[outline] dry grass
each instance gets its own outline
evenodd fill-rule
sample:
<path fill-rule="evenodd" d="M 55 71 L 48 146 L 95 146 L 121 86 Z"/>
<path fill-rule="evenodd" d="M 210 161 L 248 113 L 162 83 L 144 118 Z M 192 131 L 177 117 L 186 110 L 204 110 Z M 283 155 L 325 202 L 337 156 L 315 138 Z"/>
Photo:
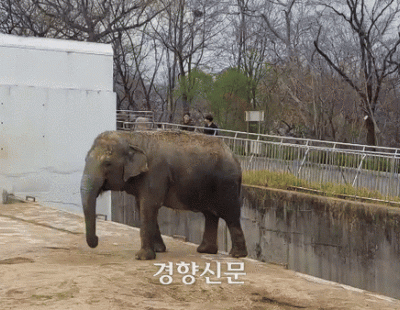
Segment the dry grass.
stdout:
<path fill-rule="evenodd" d="M 358 199 L 384 203 L 391 203 L 400 206 L 400 197 L 384 197 L 380 192 L 371 190 L 364 188 L 356 188 L 349 184 L 344 185 L 342 184 L 336 184 L 328 182 L 322 184 L 309 182 L 298 178 L 291 173 L 275 172 L 267 171 L 243 171 L 243 184 L 269 187 L 272 188 L 287 190 L 296 189 L 304 190 L 321 195 L 333 197 L 337 197 L 349 199 Z"/>

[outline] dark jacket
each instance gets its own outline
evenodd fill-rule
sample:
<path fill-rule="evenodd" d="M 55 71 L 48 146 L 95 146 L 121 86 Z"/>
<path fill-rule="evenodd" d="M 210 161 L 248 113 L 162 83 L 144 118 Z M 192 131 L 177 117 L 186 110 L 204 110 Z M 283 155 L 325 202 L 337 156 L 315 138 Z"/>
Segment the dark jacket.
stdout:
<path fill-rule="evenodd" d="M 189 131 L 193 131 L 196 129 L 192 127 L 187 127 L 190 126 L 195 126 L 195 125 L 191 119 L 188 123 L 183 123 L 183 126 L 181 126 L 182 131 L 183 130 Z"/>
<path fill-rule="evenodd" d="M 207 123 L 204 128 L 204 133 L 210 135 L 218 135 L 218 127 L 215 123 L 211 123 L 208 127 Z M 213 129 L 210 129 L 211 128 Z"/>

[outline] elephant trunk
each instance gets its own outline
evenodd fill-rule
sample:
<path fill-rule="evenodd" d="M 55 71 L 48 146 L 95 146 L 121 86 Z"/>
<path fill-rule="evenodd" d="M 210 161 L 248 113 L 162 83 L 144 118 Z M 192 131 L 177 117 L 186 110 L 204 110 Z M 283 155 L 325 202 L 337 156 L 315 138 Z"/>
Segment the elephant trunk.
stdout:
<path fill-rule="evenodd" d="M 81 197 L 85 220 L 86 230 L 86 240 L 89 247 L 93 248 L 97 247 L 98 243 L 98 238 L 96 235 L 96 200 L 101 191 L 104 180 L 100 173 L 97 173 L 99 169 L 95 167 L 89 162 L 87 162 L 83 175 L 81 182 Z"/>

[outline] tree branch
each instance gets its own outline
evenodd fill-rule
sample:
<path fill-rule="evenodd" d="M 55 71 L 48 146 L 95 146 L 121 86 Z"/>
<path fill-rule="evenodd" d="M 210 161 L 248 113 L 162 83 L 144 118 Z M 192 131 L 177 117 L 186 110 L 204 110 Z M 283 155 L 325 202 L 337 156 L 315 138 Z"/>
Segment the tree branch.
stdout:
<path fill-rule="evenodd" d="M 317 40 L 314 40 L 314 45 L 317 51 L 328 63 L 350 86 L 357 91 L 357 92 L 365 102 L 367 99 L 366 95 L 362 91 L 340 68 L 335 65 L 328 55 L 323 52 L 320 48 Z"/>

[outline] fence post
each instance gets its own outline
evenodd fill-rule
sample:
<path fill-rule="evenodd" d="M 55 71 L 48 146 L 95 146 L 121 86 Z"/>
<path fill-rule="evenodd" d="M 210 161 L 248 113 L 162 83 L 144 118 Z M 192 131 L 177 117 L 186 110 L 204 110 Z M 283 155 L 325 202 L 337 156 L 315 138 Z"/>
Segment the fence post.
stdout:
<path fill-rule="evenodd" d="M 306 149 L 305 154 L 301 162 L 297 173 L 297 177 L 301 176 L 300 175 L 301 170 L 303 165 L 304 165 L 306 158 L 310 149 L 310 147 L 308 145 L 309 140 L 307 140 L 306 145 L 305 143 Z"/>
<path fill-rule="evenodd" d="M 366 154 L 363 154 L 363 156 L 357 169 L 356 175 L 352 183 L 353 188 L 354 187 L 357 179 L 358 179 L 358 176 L 361 170 L 362 164 L 366 156 Z"/>

